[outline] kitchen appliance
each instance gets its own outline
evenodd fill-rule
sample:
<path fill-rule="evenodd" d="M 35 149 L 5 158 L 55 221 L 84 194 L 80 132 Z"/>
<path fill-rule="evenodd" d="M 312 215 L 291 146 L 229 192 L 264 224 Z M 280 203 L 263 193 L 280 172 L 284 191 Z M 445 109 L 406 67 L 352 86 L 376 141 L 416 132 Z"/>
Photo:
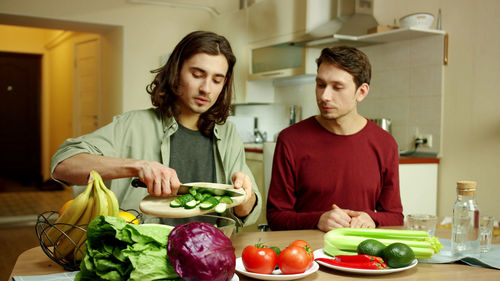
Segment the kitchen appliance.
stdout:
<path fill-rule="evenodd" d="M 374 119 L 371 119 L 369 120 L 375 123 L 383 129 L 388 132 L 391 133 L 391 123 L 392 123 L 391 119 L 383 118 L 378 118 Z"/>

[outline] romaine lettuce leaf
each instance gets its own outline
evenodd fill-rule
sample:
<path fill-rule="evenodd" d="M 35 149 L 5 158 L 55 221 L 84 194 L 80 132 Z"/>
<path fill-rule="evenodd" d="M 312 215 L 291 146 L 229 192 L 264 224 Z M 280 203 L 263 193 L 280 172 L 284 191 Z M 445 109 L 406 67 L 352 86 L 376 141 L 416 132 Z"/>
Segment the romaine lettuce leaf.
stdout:
<path fill-rule="evenodd" d="M 153 280 L 177 280 L 179 277 L 168 260 L 166 247 L 168 240 L 168 236 L 173 227 L 156 224 L 145 224 L 141 225 L 129 224 L 119 217 L 99 216 L 90 223 L 87 230 L 86 254 L 81 263 L 80 271 L 74 280 L 136 280 L 144 281 Z"/>

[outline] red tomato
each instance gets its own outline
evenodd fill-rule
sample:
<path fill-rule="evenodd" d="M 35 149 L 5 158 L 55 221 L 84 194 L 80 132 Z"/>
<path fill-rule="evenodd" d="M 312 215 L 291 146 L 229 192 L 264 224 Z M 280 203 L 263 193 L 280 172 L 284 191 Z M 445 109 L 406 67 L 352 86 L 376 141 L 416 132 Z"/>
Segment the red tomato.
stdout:
<path fill-rule="evenodd" d="M 242 253 L 242 261 L 246 270 L 249 272 L 264 274 L 271 274 L 276 267 L 278 258 L 276 252 L 272 249 L 267 247 L 250 245 L 245 247 Z"/>
<path fill-rule="evenodd" d="M 304 247 L 309 246 L 307 247 L 311 248 L 310 244 L 307 242 L 303 240 L 296 240 L 289 244 L 291 245 L 288 246 L 293 246 Z"/>
<path fill-rule="evenodd" d="M 297 274 L 305 272 L 312 262 L 310 254 L 302 247 L 294 246 L 289 246 L 281 252 L 278 258 L 278 265 L 283 274 Z"/>
<path fill-rule="evenodd" d="M 296 246 L 304 248 L 310 255 L 312 261 L 313 259 L 314 261 L 314 256 L 313 251 L 311 245 L 307 242 L 303 240 L 296 240 L 291 243 L 290 243 L 289 247 L 292 246 Z"/>

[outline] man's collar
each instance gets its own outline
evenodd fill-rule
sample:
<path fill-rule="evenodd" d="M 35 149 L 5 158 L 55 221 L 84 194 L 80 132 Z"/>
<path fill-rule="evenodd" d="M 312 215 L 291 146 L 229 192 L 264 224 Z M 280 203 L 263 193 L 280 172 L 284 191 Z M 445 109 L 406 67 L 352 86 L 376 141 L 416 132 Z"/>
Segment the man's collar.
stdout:
<path fill-rule="evenodd" d="M 166 132 L 171 128 L 172 128 L 177 131 L 178 125 L 174 117 L 169 117 L 165 115 L 164 115 L 162 119 L 163 121 L 163 128 L 164 132 Z"/>
<path fill-rule="evenodd" d="M 175 131 L 177 130 L 179 125 L 178 124 L 174 117 L 171 117 L 163 116 L 163 129 L 166 134 L 171 127 Z M 213 131 L 216 139 L 219 140 L 221 139 L 220 133 L 221 127 L 221 125 L 215 124 Z"/>

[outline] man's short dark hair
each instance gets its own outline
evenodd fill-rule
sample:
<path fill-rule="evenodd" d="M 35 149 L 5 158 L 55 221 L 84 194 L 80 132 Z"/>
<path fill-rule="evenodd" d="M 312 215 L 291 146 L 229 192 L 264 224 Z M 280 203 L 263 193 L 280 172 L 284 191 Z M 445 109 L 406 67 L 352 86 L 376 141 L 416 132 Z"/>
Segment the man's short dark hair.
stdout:
<path fill-rule="evenodd" d="M 335 46 L 337 47 L 326 48 L 322 49 L 320 57 L 316 61 L 318 69 L 322 63 L 330 64 L 340 68 L 351 74 L 355 83 L 357 88 L 364 83 L 370 84 L 371 74 L 371 65 L 367 56 L 361 51 L 353 47 L 347 46 Z"/>
<path fill-rule="evenodd" d="M 205 53 L 209 55 L 218 55 L 222 54 L 226 59 L 228 63 L 228 69 L 225 75 L 225 83 L 221 92 L 216 102 L 208 111 L 201 114 L 198 124 L 198 128 L 204 135 L 209 136 L 212 134 L 212 130 L 215 124 L 224 124 L 231 111 L 231 101 L 233 90 L 233 71 L 236 60 L 231 48 L 230 44 L 226 38 L 213 32 L 201 31 L 195 31 L 185 36 L 177 45 L 174 49 L 167 62 L 164 66 L 151 72 L 156 74 L 155 78 L 146 88 L 147 92 L 151 95 L 151 100 L 153 105 L 161 110 L 162 113 L 169 117 L 177 116 L 179 112 L 176 107 L 176 103 L 178 96 L 177 90 L 180 82 L 180 73 L 184 62 L 199 53 Z"/>

